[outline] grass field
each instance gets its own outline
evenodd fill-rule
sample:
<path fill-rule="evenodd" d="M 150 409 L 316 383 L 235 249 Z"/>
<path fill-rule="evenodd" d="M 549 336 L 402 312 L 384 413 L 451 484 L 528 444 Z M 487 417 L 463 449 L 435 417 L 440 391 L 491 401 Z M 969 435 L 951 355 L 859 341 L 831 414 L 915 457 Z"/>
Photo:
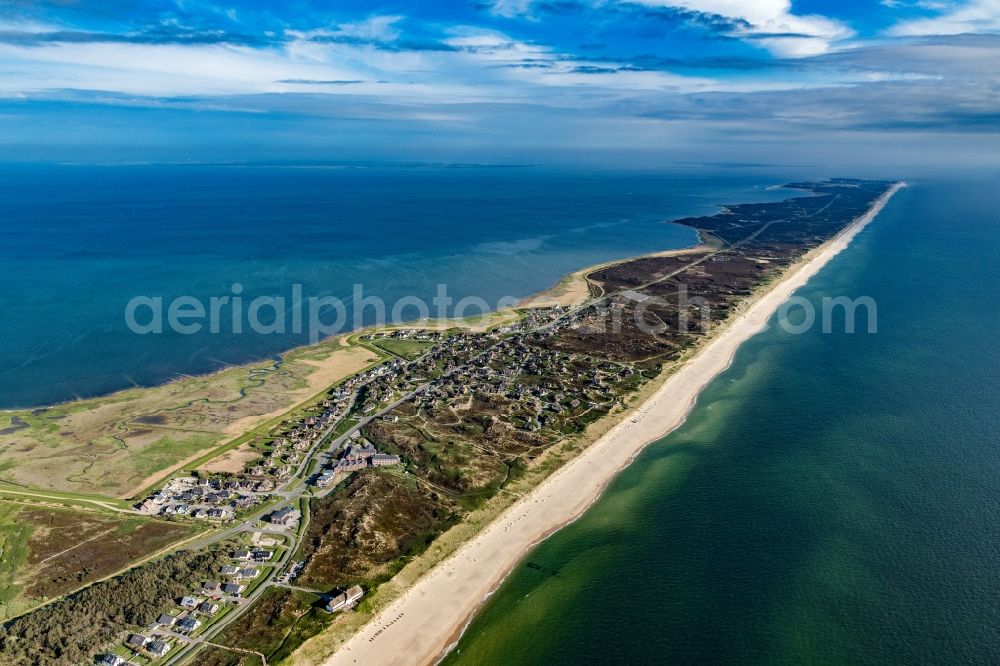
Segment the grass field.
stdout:
<path fill-rule="evenodd" d="M 54 598 L 109 575 L 146 558 L 195 533 L 198 528 L 189 525 L 122 515 L 104 511 L 52 507 L 0 501 L 0 619 L 15 615 L 45 600 Z"/>
<path fill-rule="evenodd" d="M 233 650 L 212 645 L 213 646 L 205 646 L 196 653 L 196 662 L 200 666 L 264 666 L 263 661 L 256 655 L 238 652 Z"/>
<path fill-rule="evenodd" d="M 416 358 L 420 356 L 435 343 L 432 342 L 415 340 L 388 338 L 378 338 L 369 341 L 370 344 L 391 354 L 408 360 Z"/>
<path fill-rule="evenodd" d="M 268 362 L 230 369 L 210 375 L 184 378 L 163 386 L 133 389 L 106 396 L 38 409 L 0 412 L 0 481 L 12 487 L 43 489 L 108 497 L 133 497 L 162 480 L 174 470 L 193 467 L 247 439 L 246 434 L 267 423 L 279 421 L 282 415 L 321 392 L 324 388 L 388 356 L 358 345 L 345 346 L 338 337 L 311 347 L 297 349 L 286 354 L 281 362 Z"/>

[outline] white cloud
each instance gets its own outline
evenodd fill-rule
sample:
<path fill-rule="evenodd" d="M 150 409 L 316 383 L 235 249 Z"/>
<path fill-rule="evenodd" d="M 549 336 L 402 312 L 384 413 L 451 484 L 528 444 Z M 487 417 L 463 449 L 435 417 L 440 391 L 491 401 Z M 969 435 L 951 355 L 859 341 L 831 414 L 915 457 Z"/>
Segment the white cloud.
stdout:
<path fill-rule="evenodd" d="M 820 15 L 798 15 L 792 13 L 791 0 L 618 0 L 619 2 L 636 3 L 654 7 L 668 7 L 726 18 L 740 24 L 732 30 L 732 35 L 760 45 L 779 56 L 788 57 L 799 57 L 815 55 L 827 52 L 833 43 L 854 36 L 854 31 L 843 23 Z M 492 0 L 489 7 L 492 14 L 510 18 L 517 17 L 532 18 L 531 9 L 536 0 Z M 598 7 L 610 0 L 591 0 Z M 899 0 L 884 0 L 892 3 Z"/>
<path fill-rule="evenodd" d="M 582 93 L 597 98 L 644 90 L 699 90 L 714 82 L 662 72 L 633 71 L 615 62 L 582 62 L 544 46 L 518 40 L 503 33 L 469 26 L 453 27 L 445 43 L 454 50 L 383 49 L 369 38 L 390 38 L 393 21 L 387 18 L 373 23 L 342 25 L 333 30 L 288 33 L 291 41 L 269 49 L 229 45 L 127 43 L 123 42 L 56 42 L 27 46 L 0 43 L 0 96 L 61 94 L 67 90 L 89 91 L 93 94 L 132 95 L 159 98 L 190 96 L 210 97 L 278 93 L 321 94 L 330 99 L 363 94 L 407 104 L 462 103 L 526 100 L 551 105 L 575 104 Z M 360 41 L 335 39 L 325 40 L 316 37 L 355 35 Z M 600 73 L 580 71 L 585 66 L 596 68 Z"/>
<path fill-rule="evenodd" d="M 452 29 L 456 35 L 445 40 L 446 44 L 460 50 L 458 55 L 468 60 L 467 70 L 474 68 L 477 62 L 491 67 L 493 71 L 479 70 L 481 85 L 499 84 L 513 82 L 532 86 L 526 94 L 529 98 L 543 93 L 558 97 L 562 102 L 569 102 L 570 96 L 563 94 L 571 88 L 577 96 L 582 89 L 597 95 L 613 95 L 637 90 L 686 92 L 715 88 L 720 82 L 708 78 L 678 75 L 662 71 L 637 70 L 612 61 L 586 61 L 570 58 L 547 47 L 516 40 L 505 34 L 466 26 Z M 513 94 L 509 87 L 492 91 L 501 97 Z"/>
<path fill-rule="evenodd" d="M 720 16 L 743 24 L 733 30 L 733 35 L 759 44 L 777 55 L 787 57 L 798 57 L 815 55 L 827 52 L 833 43 L 854 36 L 854 31 L 841 22 L 822 16 L 793 14 L 790 0 L 637 0 L 643 5 L 669 7 Z"/>
<path fill-rule="evenodd" d="M 989 33 L 1000 32 L 1000 0 L 974 0 L 970 2 L 952 6 L 938 16 L 928 18 L 905 20 L 892 27 L 888 34 L 895 36 L 920 36 Z"/>
<path fill-rule="evenodd" d="M 335 29 L 322 28 L 306 31 L 299 31 L 289 30 L 284 34 L 301 40 L 323 38 L 334 40 L 382 43 L 388 43 L 396 40 L 401 33 L 396 24 L 403 20 L 405 16 L 395 15 L 376 15 L 360 21 L 338 24 Z"/>
<path fill-rule="evenodd" d="M 397 15 L 381 15 L 370 17 L 362 21 L 340 24 L 336 33 L 345 37 L 384 42 L 394 41 L 400 35 L 400 31 L 394 26 L 405 17 Z"/>
<path fill-rule="evenodd" d="M 451 32 L 454 36 L 445 39 L 444 43 L 457 49 L 477 54 L 484 59 L 495 60 L 519 61 L 527 58 L 540 58 L 549 59 L 556 56 L 548 48 L 513 39 L 507 35 L 499 32 L 464 26 L 452 28 Z"/>
<path fill-rule="evenodd" d="M 220 98 L 229 106 L 245 105 L 262 109 L 302 109 L 306 115 L 331 109 L 367 118 L 378 112 L 433 123 L 458 122 L 477 113 L 473 108 L 522 104 L 534 108 L 567 109 L 620 119 L 638 116 L 668 119 L 675 113 L 699 115 L 702 107 L 685 101 L 703 94 L 725 94 L 732 103 L 720 106 L 718 122 L 725 112 L 736 118 L 773 111 L 745 107 L 746 102 L 768 94 L 786 107 L 796 95 L 777 96 L 777 91 L 853 88 L 827 97 L 824 113 L 861 112 L 849 102 L 869 89 L 930 90 L 939 95 L 947 83 L 968 105 L 962 109 L 976 119 L 982 116 L 981 105 L 995 102 L 992 91 L 975 104 L 977 87 L 996 80 L 984 72 L 982 63 L 995 61 L 1000 41 L 989 35 L 881 44 L 876 51 L 859 44 L 787 66 L 729 74 L 682 75 L 609 60 L 580 58 L 545 45 L 519 40 L 505 33 L 474 26 L 455 26 L 446 30 L 447 49 L 386 48 L 382 40 L 393 40 L 398 17 L 378 17 L 307 33 L 288 33 L 289 40 L 267 48 L 227 45 L 96 42 L 45 42 L 31 47 L 0 43 L 0 95 L 59 96 L 67 89 L 84 90 L 110 104 L 130 103 L 114 95 L 147 96 L 149 104 L 179 103 L 167 98 L 191 96 L 200 100 L 179 102 L 210 108 Z M 745 39 L 779 41 L 771 48 L 811 53 L 813 37 L 776 37 L 771 31 L 803 33 L 799 20 L 815 20 L 807 26 L 816 33 L 826 18 L 782 15 L 787 3 L 768 0 L 743 13 Z M 736 3 L 678 0 L 692 6 L 737 12 Z M 314 39 L 327 34 L 356 39 Z M 838 35 L 839 23 L 824 28 Z M 808 104 L 795 112 L 809 116 Z M 807 99 L 822 99 L 816 91 Z M 284 96 L 270 93 L 308 93 Z"/>
<path fill-rule="evenodd" d="M 534 0 L 494 0 L 489 4 L 490 12 L 495 15 L 510 18 L 529 15 L 530 8 Z"/>
<path fill-rule="evenodd" d="M 271 52 L 242 47 L 207 45 L 162 45 L 115 43 L 67 43 L 38 47 L 0 46 L 0 64 L 15 65 L 19 72 L 0 77 L 0 90 L 8 93 L 22 91 L 35 92 L 47 89 L 77 89 L 109 91 L 128 94 L 159 96 L 201 94 L 211 95 L 272 92 L 280 89 L 276 82 L 283 79 L 358 79 L 357 73 L 348 68 L 338 65 L 295 62 Z"/>

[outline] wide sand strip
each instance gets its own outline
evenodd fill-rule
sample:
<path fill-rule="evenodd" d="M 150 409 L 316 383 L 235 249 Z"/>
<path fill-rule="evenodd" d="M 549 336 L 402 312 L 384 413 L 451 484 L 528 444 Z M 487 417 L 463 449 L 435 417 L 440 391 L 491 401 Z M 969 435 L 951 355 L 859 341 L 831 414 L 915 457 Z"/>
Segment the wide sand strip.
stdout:
<path fill-rule="evenodd" d="M 902 184 L 896 184 L 867 213 L 792 268 L 738 317 L 706 344 L 700 352 L 673 373 L 650 398 L 575 459 L 570 461 L 397 599 L 343 645 L 335 655 L 325 662 L 327 666 L 354 664 L 375 665 L 432 664 L 454 643 L 480 604 L 487 598 L 531 547 L 584 512 L 595 501 L 609 482 L 647 445 L 678 427 L 691 409 L 699 392 L 716 376 L 729 366 L 739 345 L 761 330 L 777 308 L 851 242 L 855 235 L 873 219 Z"/>

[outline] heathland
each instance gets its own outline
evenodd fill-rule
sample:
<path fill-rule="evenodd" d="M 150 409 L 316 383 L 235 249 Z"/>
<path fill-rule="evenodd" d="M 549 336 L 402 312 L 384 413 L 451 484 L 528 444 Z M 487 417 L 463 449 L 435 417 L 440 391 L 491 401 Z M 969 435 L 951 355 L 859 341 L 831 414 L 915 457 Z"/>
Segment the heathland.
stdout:
<path fill-rule="evenodd" d="M 29 502 L 0 501 L 0 619 L 15 615 L 42 602 L 55 598 L 119 571 L 127 565 L 154 555 L 179 541 L 202 530 L 196 525 L 175 523 L 102 510 L 42 505 Z"/>

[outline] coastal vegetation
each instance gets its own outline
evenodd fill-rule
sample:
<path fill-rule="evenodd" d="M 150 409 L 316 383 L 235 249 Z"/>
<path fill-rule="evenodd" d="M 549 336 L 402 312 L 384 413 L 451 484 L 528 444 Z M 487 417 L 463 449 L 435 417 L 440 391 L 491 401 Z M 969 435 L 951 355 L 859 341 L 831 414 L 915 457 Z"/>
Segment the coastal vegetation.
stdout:
<path fill-rule="evenodd" d="M 0 412 L 0 482 L 20 491 L 44 490 L 111 498 L 129 498 L 142 495 L 145 489 L 162 481 L 169 472 L 192 467 L 250 439 L 256 432 L 341 379 L 389 356 L 358 345 L 345 346 L 337 337 L 312 347 L 291 350 L 279 362 L 270 361 L 228 369 L 210 375 L 182 378 L 162 386 L 132 389 L 106 396 L 28 410 Z"/>
<path fill-rule="evenodd" d="M 20 521 L 17 517 L 20 507 L 13 504 L 0 502 L 0 619 L 17 613 L 30 606 L 30 602 L 21 598 L 24 585 L 19 583 L 21 571 L 28 558 L 28 541 L 31 535 L 32 529 L 30 524 Z"/>
<path fill-rule="evenodd" d="M 426 393 L 395 407 L 386 417 L 369 422 L 361 430 L 367 441 L 406 460 L 406 474 L 429 491 L 426 496 L 443 516 L 455 513 L 462 528 L 471 520 L 487 520 L 488 512 L 479 517 L 475 509 L 488 506 L 501 489 L 518 494 L 527 489 L 516 483 L 525 470 L 545 469 L 542 478 L 560 465 L 548 452 L 569 446 L 568 455 L 595 438 L 587 427 L 628 408 L 637 392 L 670 369 L 714 329 L 737 314 L 741 305 L 811 249 L 820 245 L 866 211 L 891 183 L 835 181 L 801 187 L 814 195 L 777 203 L 730 207 L 717 216 L 680 221 L 698 228 L 712 243 L 692 253 L 649 256 L 601 267 L 586 275 L 592 299 L 551 324 L 513 335 L 484 352 L 469 338 L 471 363 L 448 362 L 455 370 L 445 375 Z M 307 560 L 306 571 L 322 571 L 313 581 L 339 586 L 359 582 L 373 589 L 382 583 L 381 570 L 365 567 L 376 560 L 369 544 L 387 545 L 421 541 L 428 525 L 418 520 L 392 521 L 382 515 L 387 503 L 361 493 L 371 471 L 338 489 L 336 520 L 312 539 L 320 546 L 304 546 L 300 556 Z M 305 649 L 311 661 L 327 657 L 362 620 L 348 617 Z M 400 589 L 394 586 L 385 595 L 375 594 L 364 611 L 370 619 Z M 364 540 L 351 542 L 358 526 L 365 526 Z M 411 563 L 396 548 L 394 563 Z M 432 549 L 432 558 L 446 556 L 449 550 Z"/>
<path fill-rule="evenodd" d="M 258 600 L 254 613 L 245 615 L 225 629 L 213 642 L 224 647 L 210 647 L 197 652 L 196 661 L 201 666 L 246 666 L 260 662 L 259 656 L 251 653 L 258 653 L 266 659 L 268 664 L 279 663 L 290 655 L 303 641 L 319 632 L 330 623 L 332 616 L 322 609 L 323 604 L 320 596 L 297 590 L 271 588 Z"/>
<path fill-rule="evenodd" d="M 186 593 L 194 583 L 217 574 L 224 559 L 222 551 L 182 551 L 128 571 L 116 577 L 93 585 L 31 613 L 5 623 L 0 634 L 0 662 L 14 666 L 41 664 L 73 666 L 83 663 L 90 663 L 96 653 L 105 645 L 119 638 L 125 628 L 149 624 L 172 605 L 174 599 Z"/>
<path fill-rule="evenodd" d="M 198 532 L 198 526 L 103 511 L 0 501 L 0 547 L 2 554 L 0 569 L 0 620 L 22 612 L 46 600 L 55 598 L 114 573 L 135 562 L 140 561 Z"/>
<path fill-rule="evenodd" d="M 297 580 L 303 585 L 325 590 L 362 583 L 372 586 L 389 579 L 404 563 L 405 559 L 421 552 L 434 538 L 457 520 L 460 514 L 457 504 L 410 476 L 406 477 L 385 471 L 373 471 L 353 475 L 338 492 L 311 501 L 310 523 L 297 557 L 307 564 Z"/>

